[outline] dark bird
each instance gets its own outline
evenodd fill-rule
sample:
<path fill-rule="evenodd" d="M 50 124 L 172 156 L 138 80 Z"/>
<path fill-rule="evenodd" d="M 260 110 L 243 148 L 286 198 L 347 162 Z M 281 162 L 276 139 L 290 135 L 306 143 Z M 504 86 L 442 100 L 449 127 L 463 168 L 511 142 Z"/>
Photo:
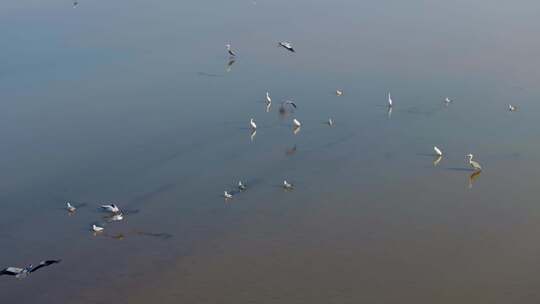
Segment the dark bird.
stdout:
<path fill-rule="evenodd" d="M 290 100 L 285 100 L 287 101 L 283 101 L 280 106 L 279 111 L 282 114 L 286 113 L 288 107 L 291 107 L 296 110 L 297 106 L 294 102 Z"/>
<path fill-rule="evenodd" d="M 15 276 L 17 279 L 21 279 L 25 278 L 29 274 L 34 272 L 41 268 L 54 264 L 59 263 L 62 261 L 60 260 L 44 260 L 46 261 L 42 261 L 36 266 L 30 265 L 24 268 L 12 267 L 8 267 L 0 271 L 0 276 L 5 275 Z"/>
<path fill-rule="evenodd" d="M 291 43 L 283 41 L 281 42 L 279 42 L 278 45 L 288 50 L 288 51 L 295 52 L 294 48 L 293 48 Z"/>
<path fill-rule="evenodd" d="M 226 44 L 226 47 L 228 52 L 231 57 L 235 57 L 237 55 L 232 51 L 231 46 L 230 44 Z"/>

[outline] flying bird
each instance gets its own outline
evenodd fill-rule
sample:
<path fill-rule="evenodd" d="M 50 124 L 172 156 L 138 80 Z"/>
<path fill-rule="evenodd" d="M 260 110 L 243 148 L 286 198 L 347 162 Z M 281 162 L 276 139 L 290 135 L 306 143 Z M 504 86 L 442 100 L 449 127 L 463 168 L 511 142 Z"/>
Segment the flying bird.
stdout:
<path fill-rule="evenodd" d="M 295 108 L 296 110 L 297 106 L 293 101 L 290 100 L 286 100 L 282 102 L 279 109 L 279 113 L 282 114 L 288 113 L 287 112 L 287 108 L 290 107 L 291 107 L 291 113 Z"/>
<path fill-rule="evenodd" d="M 508 105 L 509 111 L 511 111 L 512 112 L 517 110 L 517 107 L 510 104 Z"/>
<path fill-rule="evenodd" d="M 238 188 L 240 191 L 244 191 L 247 190 L 247 186 L 246 185 L 241 182 L 243 181 L 239 181 L 238 184 Z"/>
<path fill-rule="evenodd" d="M 291 52 L 295 52 L 295 51 L 291 43 L 290 42 L 282 41 L 281 43 L 280 41 L 278 45 L 286 49 Z"/>
<path fill-rule="evenodd" d="M 443 154 L 442 152 L 438 147 L 434 146 L 433 148 L 435 152 L 436 155 L 438 156 L 442 156 Z"/>
<path fill-rule="evenodd" d="M 295 187 L 293 185 L 285 180 L 283 182 L 283 188 L 287 190 L 291 190 Z"/>
<path fill-rule="evenodd" d="M 231 46 L 230 44 L 226 44 L 226 48 L 228 52 L 228 53 L 231 57 L 235 57 L 236 56 L 235 52 L 232 51 Z"/>
<path fill-rule="evenodd" d="M 473 154 L 467 154 L 469 155 L 465 155 L 469 158 L 469 164 L 472 168 L 473 170 L 477 171 L 481 171 L 482 169 L 481 165 L 477 162 L 472 160 L 474 156 Z"/>
<path fill-rule="evenodd" d="M 116 204 L 112 203 L 114 204 L 102 205 L 101 208 L 102 208 L 109 212 L 114 213 L 119 213 L 121 212 L 119 207 Z"/>
<path fill-rule="evenodd" d="M 293 120 L 293 124 L 295 128 L 297 128 L 301 127 L 301 125 L 300 121 L 298 121 L 295 117 Z"/>
<path fill-rule="evenodd" d="M 92 230 L 97 233 L 101 232 L 105 229 L 103 227 L 97 226 L 94 224 L 92 226 Z"/>
<path fill-rule="evenodd" d="M 224 191 L 224 195 L 225 199 L 232 199 L 233 197 L 233 195 L 226 191 Z"/>
<path fill-rule="evenodd" d="M 36 266 L 30 265 L 24 268 L 12 267 L 8 267 L 0 271 L 0 276 L 5 275 L 15 276 L 17 279 L 21 279 L 26 277 L 27 275 L 36 271 L 41 268 L 54 264 L 59 263 L 62 261 L 60 260 L 44 260 L 46 261 L 42 261 Z"/>
<path fill-rule="evenodd" d="M 257 126 L 253 118 L 251 118 L 250 121 L 250 127 L 252 130 L 256 130 L 257 128 Z"/>
<path fill-rule="evenodd" d="M 72 212 L 71 213 L 76 211 L 76 207 L 74 207 L 74 206 L 69 203 L 71 202 L 67 202 L 66 204 L 66 208 L 68 212 Z"/>

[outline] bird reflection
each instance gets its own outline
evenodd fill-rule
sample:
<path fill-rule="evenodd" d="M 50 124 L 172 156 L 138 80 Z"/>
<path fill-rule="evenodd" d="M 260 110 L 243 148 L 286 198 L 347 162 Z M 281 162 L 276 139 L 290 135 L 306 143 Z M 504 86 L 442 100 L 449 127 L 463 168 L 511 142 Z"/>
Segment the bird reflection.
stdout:
<path fill-rule="evenodd" d="M 295 135 L 299 133 L 301 129 L 302 128 L 298 126 L 297 128 L 296 125 L 293 129 L 293 134 Z"/>
<path fill-rule="evenodd" d="M 250 139 L 252 143 L 253 142 L 257 133 L 257 131 L 255 130 L 253 130 L 250 135 Z"/>
<path fill-rule="evenodd" d="M 393 108 L 392 107 L 388 107 L 387 114 L 389 119 L 390 119 L 392 114 L 392 110 Z"/>
<path fill-rule="evenodd" d="M 266 112 L 269 113 L 271 108 L 272 103 L 271 105 L 271 103 L 267 103 L 266 108 Z"/>
<path fill-rule="evenodd" d="M 230 72 L 232 68 L 232 66 L 235 62 L 236 60 L 231 58 L 228 62 L 227 65 L 226 72 Z"/>
<path fill-rule="evenodd" d="M 468 188 L 471 189 L 473 185 L 475 179 L 478 178 L 479 175 L 480 177 L 481 171 L 476 171 L 472 173 L 469 177 L 469 181 Z"/>
<path fill-rule="evenodd" d="M 295 145 L 291 148 L 287 149 L 285 153 L 287 156 L 291 156 L 295 154 L 297 150 L 297 146 Z"/>
<path fill-rule="evenodd" d="M 436 157 L 433 162 L 434 167 L 438 166 L 438 165 L 442 159 L 442 156 L 436 156 Z"/>

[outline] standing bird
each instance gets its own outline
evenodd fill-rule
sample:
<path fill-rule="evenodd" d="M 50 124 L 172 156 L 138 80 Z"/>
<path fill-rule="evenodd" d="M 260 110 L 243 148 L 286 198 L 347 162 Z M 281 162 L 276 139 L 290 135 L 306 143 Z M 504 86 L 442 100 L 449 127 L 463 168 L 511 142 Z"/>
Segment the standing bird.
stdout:
<path fill-rule="evenodd" d="M 233 195 L 226 191 L 224 191 L 224 198 L 227 199 L 232 199 L 233 197 Z"/>
<path fill-rule="evenodd" d="M 120 213 L 121 211 L 119 207 L 116 204 L 112 203 L 114 204 L 102 205 L 101 208 L 102 208 L 109 212 L 114 213 Z"/>
<path fill-rule="evenodd" d="M 27 275 L 36 271 L 41 268 L 54 264 L 59 263 L 62 261 L 60 260 L 44 260 L 46 261 L 42 261 L 36 266 L 30 265 L 24 268 L 12 267 L 8 267 L 0 271 L 0 276 L 5 275 L 15 276 L 18 279 L 22 279 L 26 277 Z"/>
<path fill-rule="evenodd" d="M 226 44 L 226 46 L 228 53 L 231 57 L 235 57 L 236 56 L 235 52 L 232 51 L 231 46 L 230 44 Z"/>
<path fill-rule="evenodd" d="M 336 95 L 338 96 L 342 96 L 343 92 L 344 91 L 338 90 L 336 90 Z"/>
<path fill-rule="evenodd" d="M 241 182 L 243 181 L 239 181 L 238 184 L 238 188 L 240 191 L 244 191 L 247 190 L 247 186 L 246 185 Z"/>
<path fill-rule="evenodd" d="M 295 128 L 297 128 L 301 127 L 301 125 L 300 121 L 298 121 L 295 117 L 293 120 L 293 124 Z"/>
<path fill-rule="evenodd" d="M 283 42 L 279 42 L 278 45 L 286 49 L 291 52 L 295 52 L 294 48 L 293 48 L 291 43 L 290 42 L 282 41 Z"/>
<path fill-rule="evenodd" d="M 453 101 L 448 97 L 445 97 L 445 100 L 444 101 L 446 105 L 447 105 Z"/>
<path fill-rule="evenodd" d="M 101 232 L 105 229 L 102 227 L 98 226 L 94 224 L 92 226 L 92 230 L 97 233 Z"/>
<path fill-rule="evenodd" d="M 250 121 L 250 127 L 252 130 L 256 130 L 257 128 L 257 126 L 253 118 L 251 118 Z"/>
<path fill-rule="evenodd" d="M 393 102 L 391 97 L 391 93 L 389 91 L 388 96 L 388 106 L 390 109 L 393 105 Z"/>
<path fill-rule="evenodd" d="M 271 104 L 272 106 L 272 101 L 269 95 L 269 92 L 266 92 L 266 111 L 267 113 L 270 112 Z"/>
<path fill-rule="evenodd" d="M 512 112 L 517 110 L 517 107 L 510 104 L 508 105 L 509 111 L 511 111 Z"/>
<path fill-rule="evenodd" d="M 75 207 L 68 202 L 66 204 L 66 208 L 68 212 L 72 213 L 76 211 L 76 207 Z"/>
<path fill-rule="evenodd" d="M 482 169 L 481 165 L 477 162 L 472 160 L 474 156 L 472 155 L 474 154 L 467 154 L 469 155 L 465 155 L 469 158 L 469 164 L 472 168 L 473 170 L 477 171 L 481 171 Z"/>
<path fill-rule="evenodd" d="M 436 146 L 433 147 L 433 148 L 437 157 L 438 155 L 439 157 L 443 155 L 442 151 Z"/>
<path fill-rule="evenodd" d="M 329 126 L 333 126 L 334 123 L 333 122 L 332 118 L 329 118 L 327 122 Z"/>
<path fill-rule="evenodd" d="M 295 187 L 293 185 L 285 180 L 283 182 L 283 188 L 287 190 L 291 190 Z"/>

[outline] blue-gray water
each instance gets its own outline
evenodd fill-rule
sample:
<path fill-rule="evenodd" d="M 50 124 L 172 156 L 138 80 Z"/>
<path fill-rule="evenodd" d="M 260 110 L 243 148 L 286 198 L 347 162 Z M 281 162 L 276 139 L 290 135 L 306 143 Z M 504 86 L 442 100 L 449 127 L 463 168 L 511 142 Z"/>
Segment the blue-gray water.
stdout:
<path fill-rule="evenodd" d="M 0 3 L 0 140 L 0 199 L 3 219 L 0 223 L 0 266 L 18 266 L 56 257 L 64 260 L 21 280 L 0 276 L 2 301 L 22 303 L 278 303 L 539 303 L 540 209 L 537 198 L 540 169 L 540 89 L 539 3 L 535 1 L 383 1 L 261 0 L 205 1 L 81 0 L 75 8 L 71 1 L 8 0 Z M 107 224 L 97 206 L 114 200 L 127 212 L 123 222 Z M 250 190 L 224 202 L 222 190 L 232 189 L 240 178 L 246 181 Z M 292 99 L 299 105 L 296 113 L 282 118 L 276 109 L 283 99 Z M 472 152 L 485 170 L 472 179 L 465 157 Z M 239 55 L 230 67 L 224 44 L 230 43 Z M 298 51 L 294 54 L 276 46 L 278 41 L 290 40 Z M 66 200 L 82 206 L 71 217 L 63 210 Z M 93 223 L 105 224 L 106 233 L 95 237 L 89 230 Z M 446 154 L 435 167 L 432 146 L 438 145 Z M 252 116 L 260 127 L 252 142 L 248 125 Z M 269 91 L 274 101 L 270 113 L 265 112 L 264 92 Z M 389 117 L 386 106 L 386 93 L 391 90 L 395 106 Z M 291 122 L 294 116 L 304 123 L 299 133 L 293 135 Z M 284 178 L 295 184 L 297 189 L 286 193 L 280 186 Z M 447 95 L 455 101 L 447 107 L 442 102 Z M 518 112 L 508 112 L 508 103 L 518 106 Z M 336 88 L 345 91 L 342 97 L 335 96 Z M 324 125 L 331 116 L 336 126 Z"/>

